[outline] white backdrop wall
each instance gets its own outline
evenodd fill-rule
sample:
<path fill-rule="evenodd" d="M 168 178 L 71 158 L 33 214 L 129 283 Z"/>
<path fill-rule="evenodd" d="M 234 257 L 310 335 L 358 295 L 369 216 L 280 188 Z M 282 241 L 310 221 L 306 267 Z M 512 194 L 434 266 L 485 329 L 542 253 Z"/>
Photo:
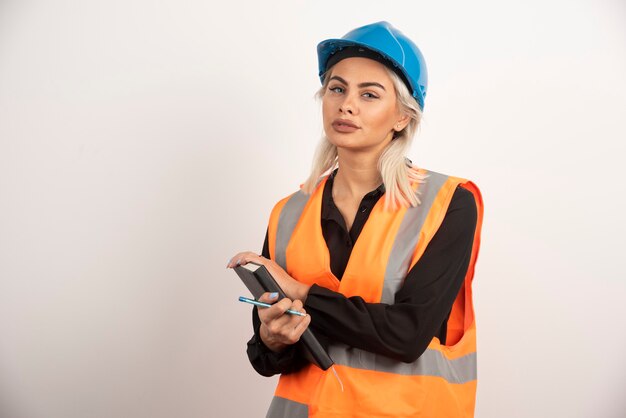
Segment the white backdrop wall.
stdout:
<path fill-rule="evenodd" d="M 474 281 L 479 338 L 478 417 L 626 417 L 626 366 L 624 245 L 626 200 L 621 176 L 626 136 L 626 4 L 622 1 L 370 1 L 240 1 L 230 2 L 149 0 L 73 1 L 0 0 L 0 417 L 5 418 L 180 418 L 263 416 L 277 379 L 257 376 L 246 361 L 245 344 L 251 334 L 250 308 L 235 301 L 246 290 L 225 264 L 236 251 L 260 251 L 273 202 L 295 190 L 305 178 L 321 131 L 315 46 L 322 39 L 341 36 L 356 26 L 387 19 L 419 44 L 428 62 L 430 79 L 425 118 L 409 158 L 422 167 L 472 179 L 482 190 L 485 202 L 483 240 Z"/>

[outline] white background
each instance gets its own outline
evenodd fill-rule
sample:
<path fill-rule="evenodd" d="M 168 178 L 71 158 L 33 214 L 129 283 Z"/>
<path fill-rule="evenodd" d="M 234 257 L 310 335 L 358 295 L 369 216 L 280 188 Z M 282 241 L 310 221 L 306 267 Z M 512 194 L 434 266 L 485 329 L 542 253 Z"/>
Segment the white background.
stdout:
<path fill-rule="evenodd" d="M 341 36 L 355 27 L 381 20 L 389 21 L 418 43 L 426 58 L 430 77 L 425 118 L 409 158 L 425 168 L 471 179 L 482 189 L 485 205 L 483 241 L 476 270 L 475 289 L 479 345 L 479 385 L 476 417 L 626 417 L 626 334 L 623 158 L 626 154 L 626 5 L 623 0 L 528 1 L 252 1 L 162 0 L 59 1 L 5 0 L 0 1 L 0 417 L 5 418 L 182 418 L 263 416 L 277 380 L 258 377 L 249 365 L 244 351 L 250 334 L 250 307 L 236 302 L 247 291 L 225 263 L 240 250 L 260 251 L 271 206 L 305 180 L 322 127 L 319 105 L 312 96 L 318 88 L 316 46 L 322 39 Z"/>

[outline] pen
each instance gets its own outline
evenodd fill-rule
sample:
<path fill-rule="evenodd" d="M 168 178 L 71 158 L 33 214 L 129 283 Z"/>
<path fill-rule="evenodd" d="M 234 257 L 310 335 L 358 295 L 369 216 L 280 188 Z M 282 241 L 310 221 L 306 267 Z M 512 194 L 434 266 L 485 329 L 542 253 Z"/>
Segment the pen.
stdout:
<path fill-rule="evenodd" d="M 252 304 L 261 307 L 270 307 L 273 305 L 266 303 L 251 299 L 241 296 L 240 295 L 239 300 L 239 301 Z M 306 314 L 294 310 L 288 309 L 286 313 L 299 316 L 306 316 Z"/>

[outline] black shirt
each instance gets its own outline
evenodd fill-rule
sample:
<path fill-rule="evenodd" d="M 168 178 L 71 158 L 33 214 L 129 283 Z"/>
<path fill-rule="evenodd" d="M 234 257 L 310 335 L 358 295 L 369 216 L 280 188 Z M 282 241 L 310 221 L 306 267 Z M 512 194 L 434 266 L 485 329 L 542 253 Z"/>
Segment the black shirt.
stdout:
<path fill-rule="evenodd" d="M 312 319 L 310 327 L 323 344 L 331 340 L 407 362 L 415 361 L 424 351 L 435 335 L 445 345 L 447 323 L 453 303 L 461 287 L 469 264 L 477 218 L 476 204 L 472 193 L 461 187 L 457 187 L 442 223 L 421 257 L 408 273 L 404 283 L 397 293 L 393 304 L 368 303 L 358 296 L 348 298 L 340 293 L 315 285 L 310 288 L 304 307 Z M 338 279 L 342 277 L 353 247 L 373 207 L 385 191 L 383 184 L 363 197 L 350 231 L 346 227 L 345 220 L 332 200 L 332 188 L 336 169 L 329 177 L 323 192 L 321 221 L 323 234 L 329 250 L 331 270 Z M 253 327 L 255 334 L 249 342 L 247 351 L 250 362 L 257 372 L 265 376 L 292 371 L 302 367 L 306 362 L 292 345 L 280 353 L 274 353 L 263 344 L 259 336 L 260 321 L 255 307 L 253 311 Z M 268 238 L 266 234 L 262 255 L 269 258 Z"/>

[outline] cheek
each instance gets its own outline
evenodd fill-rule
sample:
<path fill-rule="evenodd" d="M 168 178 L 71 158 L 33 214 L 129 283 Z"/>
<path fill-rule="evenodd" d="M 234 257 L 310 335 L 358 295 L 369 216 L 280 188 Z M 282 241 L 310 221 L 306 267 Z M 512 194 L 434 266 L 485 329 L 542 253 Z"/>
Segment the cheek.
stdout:
<path fill-rule="evenodd" d="M 393 128 L 394 120 L 394 113 L 390 111 L 387 107 L 384 108 L 374 109 L 370 112 L 368 118 L 370 122 L 370 126 L 374 129 L 379 130 L 387 130 Z"/>
<path fill-rule="evenodd" d="M 328 102 L 327 100 L 323 100 L 322 103 L 322 111 L 324 114 L 329 111 L 328 110 L 329 107 Z"/>
<path fill-rule="evenodd" d="M 328 118 L 330 118 L 330 116 L 334 114 L 334 110 L 335 108 L 333 105 L 332 101 L 328 99 L 323 99 L 322 104 L 322 115 L 325 123 L 326 123 Z"/>

